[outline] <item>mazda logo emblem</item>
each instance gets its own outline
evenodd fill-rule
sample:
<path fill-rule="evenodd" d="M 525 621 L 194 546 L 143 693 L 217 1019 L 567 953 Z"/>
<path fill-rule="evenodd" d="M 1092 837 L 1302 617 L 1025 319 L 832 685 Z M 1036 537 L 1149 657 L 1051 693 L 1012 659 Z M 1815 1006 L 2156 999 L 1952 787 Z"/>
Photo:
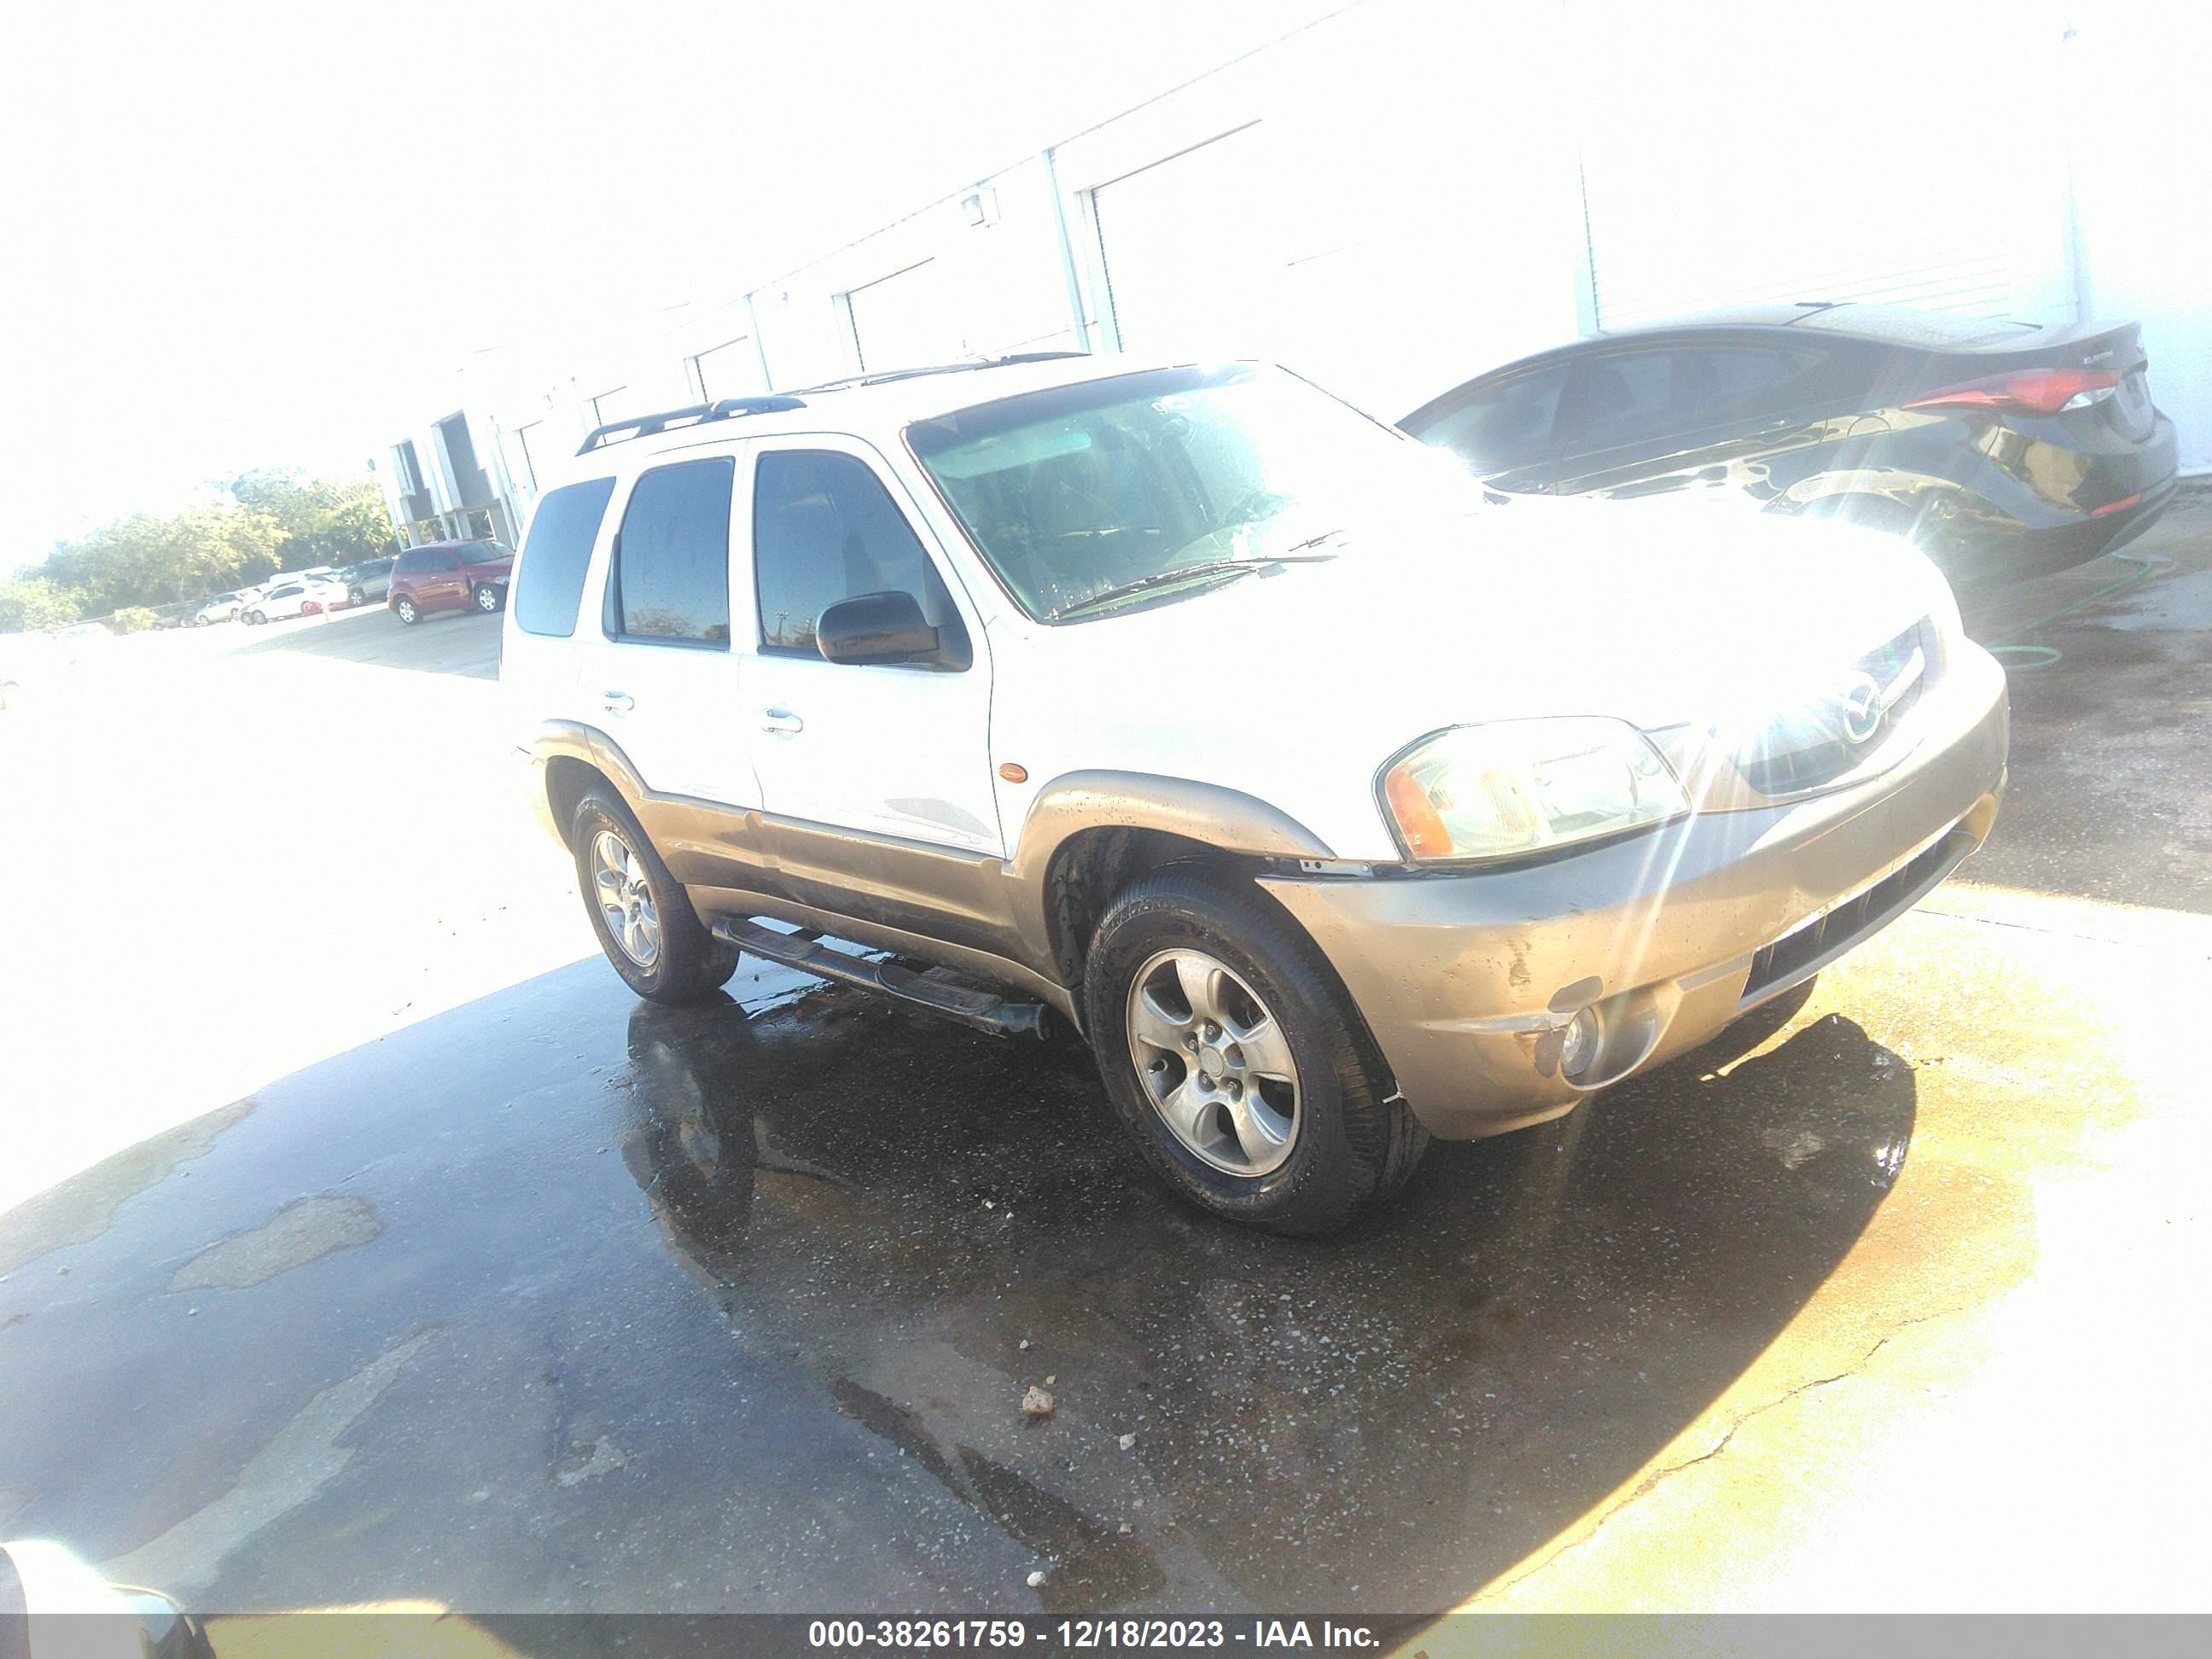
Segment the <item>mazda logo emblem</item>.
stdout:
<path fill-rule="evenodd" d="M 1881 687 L 1871 676 L 1863 673 L 1855 676 L 1833 698 L 1844 739 L 1853 746 L 1863 746 L 1880 731 L 1886 713 Z"/>

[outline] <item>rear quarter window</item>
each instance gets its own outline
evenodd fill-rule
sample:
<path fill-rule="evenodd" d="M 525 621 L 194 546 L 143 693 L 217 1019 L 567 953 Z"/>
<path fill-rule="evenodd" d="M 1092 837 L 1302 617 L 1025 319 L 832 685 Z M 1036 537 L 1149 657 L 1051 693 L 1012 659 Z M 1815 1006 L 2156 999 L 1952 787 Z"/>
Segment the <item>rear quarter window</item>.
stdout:
<path fill-rule="evenodd" d="M 598 533 L 612 494 L 614 479 L 605 477 L 549 491 L 537 507 L 516 573 L 512 605 L 518 629 L 537 635 L 564 638 L 574 635 L 585 579 Z"/>

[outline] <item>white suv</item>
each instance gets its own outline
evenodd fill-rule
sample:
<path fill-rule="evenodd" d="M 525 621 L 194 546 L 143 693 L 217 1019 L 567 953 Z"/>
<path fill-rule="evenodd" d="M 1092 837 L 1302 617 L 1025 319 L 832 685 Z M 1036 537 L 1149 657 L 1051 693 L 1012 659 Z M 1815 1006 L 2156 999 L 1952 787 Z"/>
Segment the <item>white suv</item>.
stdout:
<path fill-rule="evenodd" d="M 1493 505 L 1444 459 L 1283 371 L 1254 365 L 1143 367 L 1081 357 L 923 373 L 671 412 L 597 432 L 533 515 L 505 624 L 501 678 L 522 706 L 536 805 L 575 860 L 590 917 L 611 963 L 640 995 L 671 1002 L 713 995 L 746 951 L 1011 1034 L 1065 1020 L 1092 1044 L 1115 1113 L 1166 1181 L 1212 1212 L 1289 1232 L 1324 1231 L 1404 1183 L 1430 1137 L 1474 1138 L 1553 1118 L 1593 1091 L 1692 1048 L 1864 939 L 1940 882 L 1990 831 L 2006 768 L 2003 675 L 1964 635 L 1943 580 L 1904 542 L 1841 526 L 1536 501 Z"/>

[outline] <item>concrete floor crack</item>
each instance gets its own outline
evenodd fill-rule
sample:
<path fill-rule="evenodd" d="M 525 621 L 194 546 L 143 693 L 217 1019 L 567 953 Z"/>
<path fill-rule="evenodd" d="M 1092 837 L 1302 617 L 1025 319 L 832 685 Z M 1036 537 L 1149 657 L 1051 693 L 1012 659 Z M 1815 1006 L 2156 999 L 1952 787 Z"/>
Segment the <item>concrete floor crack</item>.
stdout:
<path fill-rule="evenodd" d="M 1486 1601 L 1506 1592 L 1550 1568 L 1559 1559 L 1594 1540 L 1617 1516 L 1674 1476 L 1719 1457 L 1747 1424 L 1807 1394 L 1842 1382 L 1859 1373 L 1902 1331 L 1953 1314 L 1956 1310 L 1944 1309 L 1899 1322 L 1875 1341 L 1856 1360 L 1832 1375 L 1809 1379 L 1737 1415 L 1713 1444 L 1703 1452 L 1648 1473 L 1632 1491 L 1607 1507 L 1579 1536 L 1513 1577 L 1478 1593 L 1469 1602 Z"/>

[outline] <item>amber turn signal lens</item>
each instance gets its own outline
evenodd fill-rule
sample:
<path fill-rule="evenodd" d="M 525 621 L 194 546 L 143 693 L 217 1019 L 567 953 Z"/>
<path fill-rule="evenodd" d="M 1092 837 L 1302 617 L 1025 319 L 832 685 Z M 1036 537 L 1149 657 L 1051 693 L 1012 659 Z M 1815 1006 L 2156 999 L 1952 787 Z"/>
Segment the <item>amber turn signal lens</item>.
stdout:
<path fill-rule="evenodd" d="M 1011 783 L 1020 783 L 1026 781 L 1028 775 L 1025 769 L 1018 763 L 1010 762 L 1000 764 L 998 769 L 999 775 L 1003 780 Z"/>
<path fill-rule="evenodd" d="M 1384 781 L 1385 797 L 1404 838 L 1408 851 L 1417 856 L 1438 857 L 1449 855 L 1452 849 L 1450 836 L 1429 795 L 1403 764 L 1389 770 Z"/>

